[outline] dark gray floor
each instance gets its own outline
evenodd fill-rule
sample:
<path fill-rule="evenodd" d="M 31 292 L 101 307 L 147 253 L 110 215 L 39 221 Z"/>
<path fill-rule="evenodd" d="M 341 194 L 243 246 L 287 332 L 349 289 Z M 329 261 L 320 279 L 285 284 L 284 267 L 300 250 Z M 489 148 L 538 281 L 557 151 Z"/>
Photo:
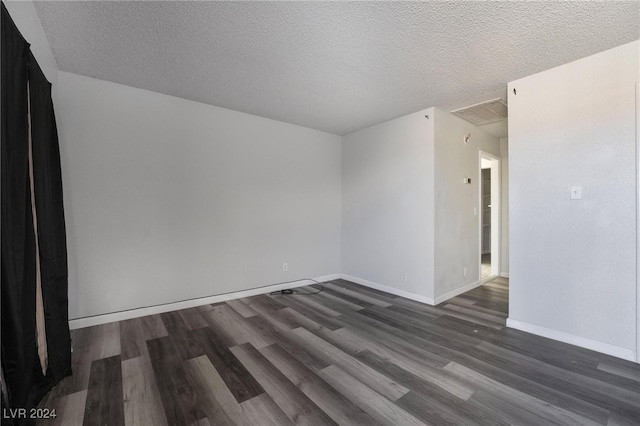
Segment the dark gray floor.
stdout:
<path fill-rule="evenodd" d="M 506 328 L 508 281 L 500 277 L 476 289 L 433 307 L 340 280 L 325 284 L 325 290 L 317 295 L 259 296 L 72 331 L 74 376 L 67 378 L 48 395 L 40 406 L 57 409 L 58 418 L 39 424 L 136 425 L 210 425 L 219 424 L 260 425 L 395 425 L 550 425 L 638 425 L 640 417 L 640 365 Z M 300 291 L 316 291 L 311 286 Z"/>

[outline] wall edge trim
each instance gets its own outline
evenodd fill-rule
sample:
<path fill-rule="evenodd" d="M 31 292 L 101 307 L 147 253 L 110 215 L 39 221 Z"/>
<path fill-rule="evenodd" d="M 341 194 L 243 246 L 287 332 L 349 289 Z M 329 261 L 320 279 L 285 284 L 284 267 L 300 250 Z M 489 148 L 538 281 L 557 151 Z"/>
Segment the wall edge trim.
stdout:
<path fill-rule="evenodd" d="M 388 286 L 370 281 L 360 278 L 346 274 L 341 274 L 341 278 L 345 280 L 349 281 L 371 288 L 385 292 L 419 302 L 434 306 L 434 299 Z"/>
<path fill-rule="evenodd" d="M 437 305 L 447 300 L 464 293 L 480 286 L 485 282 L 482 281 L 476 281 L 474 282 L 459 288 L 455 289 L 436 297 L 435 300 L 435 304 Z"/>
<path fill-rule="evenodd" d="M 543 337 L 591 350 L 619 358 L 633 362 L 636 362 L 636 355 L 634 350 L 620 347 L 595 340 L 563 332 L 532 324 L 507 317 L 506 323 L 507 327 L 515 329 Z"/>
<path fill-rule="evenodd" d="M 286 284 L 278 284 L 239 291 L 191 299 L 183 301 L 167 303 L 149 307 L 136 308 L 112 313 L 108 313 L 68 320 L 70 330 L 93 326 L 145 316 L 173 311 L 215 303 L 263 294 L 288 288 L 294 288 L 312 284 L 308 281 L 304 280 Z M 313 279 L 320 282 L 330 281 L 341 278 L 340 274 L 328 274 Z"/>

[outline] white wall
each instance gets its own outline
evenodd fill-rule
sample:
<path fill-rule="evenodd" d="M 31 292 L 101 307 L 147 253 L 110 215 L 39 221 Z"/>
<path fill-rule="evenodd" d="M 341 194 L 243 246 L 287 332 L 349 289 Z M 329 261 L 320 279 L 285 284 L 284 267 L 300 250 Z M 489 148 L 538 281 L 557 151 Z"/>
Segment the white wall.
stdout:
<path fill-rule="evenodd" d="M 58 71 L 58 67 L 48 41 L 45 34 L 39 17 L 32 1 L 19 0 L 21 1 L 5 1 L 6 9 L 27 42 L 31 44 L 30 49 L 48 80 L 55 85 Z"/>
<path fill-rule="evenodd" d="M 362 130 L 345 136 L 343 140 L 342 159 L 343 163 L 342 174 L 343 225 L 342 248 L 343 257 L 342 272 L 347 275 L 429 298 L 433 298 L 433 263 L 434 259 L 433 210 L 433 135 L 434 109 L 431 108 Z"/>
<path fill-rule="evenodd" d="M 607 352 L 629 358 L 633 357 L 636 334 L 636 179 L 635 143 L 636 120 L 634 87 L 639 75 L 639 45 L 637 41 L 550 70 L 509 83 L 510 247 L 510 324 Z M 570 200 L 570 186 L 582 186 L 582 200 Z"/>
<path fill-rule="evenodd" d="M 500 275 L 508 277 L 509 275 L 509 166 L 508 143 L 508 138 L 500 138 L 500 145 L 501 169 L 501 246 Z"/>
<path fill-rule="evenodd" d="M 474 213 L 474 208 L 479 210 L 480 174 L 480 150 L 496 155 L 500 154 L 498 138 L 481 130 L 476 126 L 443 110 L 435 109 L 435 253 L 435 298 L 454 293 L 459 289 L 480 281 L 479 257 L 480 242 L 479 225 L 479 212 Z M 470 141 L 465 145 L 463 137 L 471 133 Z M 462 183 L 464 178 L 471 178 L 471 184 Z M 465 277 L 464 267 L 468 269 Z"/>
<path fill-rule="evenodd" d="M 70 266 L 70 318 L 76 318 L 248 289 L 283 281 L 339 273 L 341 265 L 341 137 L 250 115 L 60 71 L 58 79 L 59 91 L 56 107 L 61 147 Z M 282 272 L 282 262 L 288 262 L 289 272 Z"/>

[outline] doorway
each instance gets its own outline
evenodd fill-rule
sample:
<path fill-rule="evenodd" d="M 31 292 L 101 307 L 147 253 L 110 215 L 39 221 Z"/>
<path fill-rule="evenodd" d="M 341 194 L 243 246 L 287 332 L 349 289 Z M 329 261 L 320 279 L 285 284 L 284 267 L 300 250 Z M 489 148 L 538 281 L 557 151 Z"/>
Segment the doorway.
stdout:
<path fill-rule="evenodd" d="M 480 151 L 479 162 L 479 183 L 479 231 L 480 239 L 479 250 L 480 274 L 479 281 L 485 282 L 499 275 L 500 271 L 500 204 L 500 157 Z"/>

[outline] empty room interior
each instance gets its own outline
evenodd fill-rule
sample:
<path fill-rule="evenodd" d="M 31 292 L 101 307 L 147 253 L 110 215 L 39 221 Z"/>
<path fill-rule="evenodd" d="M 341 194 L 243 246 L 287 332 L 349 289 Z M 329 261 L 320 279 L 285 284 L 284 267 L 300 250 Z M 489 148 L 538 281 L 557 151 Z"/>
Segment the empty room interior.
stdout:
<path fill-rule="evenodd" d="M 640 2 L 485 2 L 37 1 L 2 0 L 2 218 L 2 425 L 277 425 L 640 425 L 640 176 Z"/>

